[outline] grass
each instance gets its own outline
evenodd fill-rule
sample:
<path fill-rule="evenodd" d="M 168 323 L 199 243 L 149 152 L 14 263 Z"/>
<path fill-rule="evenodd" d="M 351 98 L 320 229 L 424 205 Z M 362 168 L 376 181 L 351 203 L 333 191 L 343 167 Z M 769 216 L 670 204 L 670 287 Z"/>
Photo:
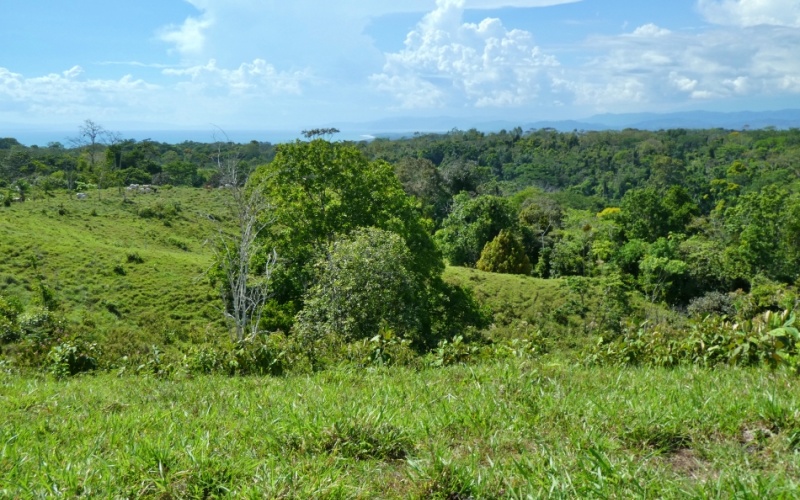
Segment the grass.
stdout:
<path fill-rule="evenodd" d="M 549 358 L 538 361 L 520 360 L 419 371 L 397 368 L 368 371 L 333 370 L 308 376 L 282 378 L 206 377 L 172 380 L 104 374 L 60 382 L 34 378 L 6 377 L 0 386 L 0 497 L 50 496 L 196 498 L 216 497 L 356 498 L 697 497 L 793 497 L 800 484 L 798 444 L 800 392 L 793 376 L 759 370 L 681 368 L 673 370 L 576 367 Z"/>
<path fill-rule="evenodd" d="M 202 325 L 215 321 L 219 315 L 218 298 L 202 277 L 211 262 L 211 253 L 204 241 L 213 234 L 214 226 L 207 215 L 223 213 L 221 193 L 177 188 L 153 194 L 128 195 L 126 203 L 116 190 L 92 191 L 87 200 L 78 200 L 65 193 L 0 209 L 0 291 L 30 301 L 35 283 L 40 278 L 55 291 L 56 298 L 74 319 L 89 317 L 96 327 L 107 329 L 124 325 L 135 327 L 169 320 Z M 158 215 L 143 218 L 142 213 Z"/>

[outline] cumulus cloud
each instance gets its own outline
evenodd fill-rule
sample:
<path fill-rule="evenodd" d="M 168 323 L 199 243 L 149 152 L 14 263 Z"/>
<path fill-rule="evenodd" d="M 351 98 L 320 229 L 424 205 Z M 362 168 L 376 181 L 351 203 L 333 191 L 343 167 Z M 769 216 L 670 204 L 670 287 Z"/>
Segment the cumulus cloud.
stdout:
<path fill-rule="evenodd" d="M 206 40 L 206 30 L 212 26 L 213 22 L 208 14 L 199 18 L 193 17 L 187 18 L 182 25 L 178 26 L 171 25 L 162 29 L 159 38 L 163 41 L 174 44 L 177 51 L 183 54 L 197 54 L 201 53 L 205 46 Z"/>
<path fill-rule="evenodd" d="M 157 86 L 149 84 L 142 80 L 133 78 L 130 74 L 118 79 L 84 79 L 80 78 L 84 71 L 80 66 L 75 66 L 60 73 L 53 73 L 42 76 L 28 78 L 18 73 L 14 73 L 5 68 L 0 68 L 0 95 L 10 100 L 22 102 L 62 104 L 66 102 L 81 103 L 107 101 L 157 89 Z"/>
<path fill-rule="evenodd" d="M 128 75 L 115 79 L 84 78 L 84 70 L 79 66 L 74 66 L 62 72 L 30 77 L 0 67 L 0 102 L 4 102 L 3 115 L 20 123 L 46 116 L 50 125 L 62 120 L 73 121 L 90 116 L 100 117 L 125 108 L 135 109 L 150 97 L 159 87 Z"/>
<path fill-rule="evenodd" d="M 189 81 L 182 83 L 182 86 L 196 89 L 217 88 L 236 95 L 253 94 L 301 94 L 302 90 L 301 84 L 311 78 L 310 71 L 280 72 L 272 65 L 261 59 L 256 59 L 251 63 L 244 63 L 235 69 L 227 69 L 219 67 L 216 60 L 212 59 L 207 64 L 177 69 L 172 68 L 163 70 L 164 75 L 179 77 L 189 77 Z"/>
<path fill-rule="evenodd" d="M 656 37 L 669 35 L 671 32 L 670 30 L 662 28 L 652 23 L 648 23 L 635 29 L 632 34 L 632 36 L 645 37 Z"/>
<path fill-rule="evenodd" d="M 403 107 L 428 107 L 432 103 L 443 105 L 462 101 L 477 107 L 523 105 L 537 95 L 542 77 L 548 68 L 559 66 L 556 58 L 543 53 L 540 48 L 534 45 L 531 33 L 521 30 L 507 30 L 499 19 L 488 18 L 476 24 L 463 22 L 464 0 L 438 0 L 436 9 L 426 15 L 413 31 L 407 34 L 404 50 L 386 54 L 383 72 L 371 75 L 370 80 L 377 89 L 389 93 L 398 99 Z"/>
<path fill-rule="evenodd" d="M 796 0 L 698 0 L 698 10 L 712 23 L 728 26 L 749 27 L 765 25 L 792 27 L 796 28 L 800 27 L 800 3 Z"/>
<path fill-rule="evenodd" d="M 757 26 L 746 28 L 719 27 L 702 32 L 672 32 L 650 23 L 635 29 L 630 33 L 616 36 L 593 37 L 584 47 L 595 55 L 584 65 L 564 69 L 562 78 L 556 80 L 556 87 L 572 93 L 575 103 L 599 111 L 634 111 L 646 105 L 653 106 L 746 96 L 774 97 L 799 92 L 795 82 L 800 80 L 800 61 L 795 54 L 800 42 L 800 31 L 778 26 Z"/>

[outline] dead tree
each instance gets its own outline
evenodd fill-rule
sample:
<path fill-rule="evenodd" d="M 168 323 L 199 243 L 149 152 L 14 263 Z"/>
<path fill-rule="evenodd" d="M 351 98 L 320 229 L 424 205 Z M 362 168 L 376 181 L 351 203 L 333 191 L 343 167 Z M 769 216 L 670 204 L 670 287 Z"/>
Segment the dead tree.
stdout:
<path fill-rule="evenodd" d="M 217 283 L 223 303 L 224 316 L 230 325 L 232 339 L 237 342 L 258 334 L 264 305 L 270 296 L 271 277 L 277 261 L 275 250 L 269 252 L 263 263 L 263 269 L 252 269 L 252 261 L 258 250 L 258 236 L 270 222 L 270 206 L 260 186 L 248 186 L 238 154 L 234 152 L 223 152 L 222 145 L 218 143 L 215 162 L 228 198 L 228 205 L 236 225 L 232 232 L 218 221 L 213 243 L 216 268 L 219 272 Z"/>

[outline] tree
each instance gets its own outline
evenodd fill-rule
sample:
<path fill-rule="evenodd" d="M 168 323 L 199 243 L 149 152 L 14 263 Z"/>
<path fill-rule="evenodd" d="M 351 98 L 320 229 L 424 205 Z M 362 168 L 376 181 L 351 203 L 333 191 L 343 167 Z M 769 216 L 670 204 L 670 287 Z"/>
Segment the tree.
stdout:
<path fill-rule="evenodd" d="M 394 170 L 405 191 L 409 195 L 414 196 L 422 202 L 425 212 L 437 222 L 441 221 L 446 215 L 449 196 L 441 175 L 434 164 L 430 160 L 423 158 L 404 158 L 395 164 Z"/>
<path fill-rule="evenodd" d="M 316 139 L 309 142 L 298 141 L 278 146 L 274 160 L 269 164 L 258 168 L 253 175 L 253 185 L 259 185 L 271 205 L 272 222 L 263 233 L 262 244 L 270 251 L 274 248 L 282 258 L 276 273 L 276 299 L 285 304 L 293 301 L 299 311 L 304 293 L 313 283 L 315 274 L 313 266 L 319 255 L 325 255 L 335 240 L 359 228 L 373 227 L 399 234 L 411 252 L 414 271 L 427 279 L 438 277 L 443 269 L 440 256 L 429 234 L 429 226 L 421 219 L 413 200 L 405 194 L 390 165 L 383 161 L 368 161 L 361 151 L 352 145 Z"/>
<path fill-rule="evenodd" d="M 87 118 L 79 128 L 78 136 L 70 139 L 70 142 L 77 148 L 84 149 L 88 151 L 89 164 L 93 172 L 94 171 L 96 156 L 98 148 L 102 143 L 107 131 L 101 125 L 96 123 Z"/>
<path fill-rule="evenodd" d="M 318 338 L 329 335 L 340 335 L 348 341 L 370 338 L 378 334 L 383 329 L 388 329 L 403 337 L 414 337 L 420 332 L 425 283 L 420 280 L 420 276 L 413 271 L 413 258 L 403 240 L 398 234 L 374 228 L 359 228 L 331 243 L 326 254 L 319 257 L 316 263 L 317 273 L 315 283 L 306 293 L 303 309 L 298 316 L 298 329 L 310 338 Z"/>
<path fill-rule="evenodd" d="M 530 275 L 532 271 L 532 266 L 528 257 L 522 245 L 519 241 L 510 231 L 502 229 L 496 238 L 486 244 L 477 263 L 476 267 L 483 271 L 510 274 L 515 274 Z"/>
<path fill-rule="evenodd" d="M 220 145 L 215 157 L 217 169 L 223 179 L 229 182 L 229 195 L 228 205 L 236 224 L 236 232 L 232 233 L 219 224 L 213 243 L 215 263 L 211 273 L 212 282 L 217 284 L 224 306 L 224 315 L 231 325 L 232 337 L 237 342 L 245 339 L 246 334 L 255 335 L 259 333 L 261 320 L 265 305 L 270 296 L 270 288 L 273 270 L 277 261 L 277 255 L 274 250 L 262 255 L 259 264 L 254 263 L 259 235 L 270 223 L 270 207 L 260 186 L 245 186 L 245 180 L 238 157 L 232 154 L 223 154 Z"/>
<path fill-rule="evenodd" d="M 515 219 L 512 205 L 508 199 L 485 195 L 473 198 L 464 192 L 454 197 L 452 211 L 443 222 L 442 227 L 436 234 L 436 238 L 445 256 L 451 265 L 466 266 L 474 266 L 478 260 L 485 245 L 499 234 L 502 229 L 513 228 Z"/>

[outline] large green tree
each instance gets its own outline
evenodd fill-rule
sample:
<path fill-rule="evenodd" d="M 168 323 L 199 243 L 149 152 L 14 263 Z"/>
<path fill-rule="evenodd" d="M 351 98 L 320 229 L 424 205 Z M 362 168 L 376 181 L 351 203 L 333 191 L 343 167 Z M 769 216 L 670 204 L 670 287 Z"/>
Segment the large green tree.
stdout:
<path fill-rule="evenodd" d="M 419 215 L 416 202 L 405 193 L 391 165 L 383 161 L 369 161 L 360 150 L 351 144 L 316 139 L 309 142 L 299 141 L 278 146 L 274 161 L 257 169 L 250 183 L 263 189 L 271 205 L 269 226 L 263 232 L 263 248 L 277 251 L 280 262 L 275 274 L 275 303 L 287 305 L 296 312 L 301 308 L 303 295 L 312 286 L 316 275 L 312 265 L 321 255 L 326 255 L 337 237 L 344 236 L 359 228 L 374 227 L 398 234 L 410 251 L 411 259 L 409 269 L 425 280 L 437 280 L 443 269 L 441 257 L 430 236 L 430 227 Z"/>

